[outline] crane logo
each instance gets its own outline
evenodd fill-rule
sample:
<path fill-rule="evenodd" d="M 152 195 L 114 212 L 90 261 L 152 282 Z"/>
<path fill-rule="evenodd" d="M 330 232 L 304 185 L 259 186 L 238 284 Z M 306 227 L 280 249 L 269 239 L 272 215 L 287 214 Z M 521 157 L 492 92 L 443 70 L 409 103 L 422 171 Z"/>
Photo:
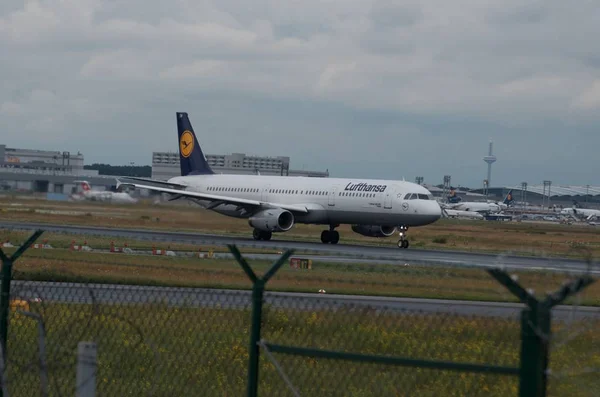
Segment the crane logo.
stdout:
<path fill-rule="evenodd" d="M 185 158 L 188 158 L 191 154 L 193 150 L 194 146 L 194 139 L 192 134 L 189 130 L 185 130 L 181 136 L 180 141 L 180 151 L 181 155 Z"/>

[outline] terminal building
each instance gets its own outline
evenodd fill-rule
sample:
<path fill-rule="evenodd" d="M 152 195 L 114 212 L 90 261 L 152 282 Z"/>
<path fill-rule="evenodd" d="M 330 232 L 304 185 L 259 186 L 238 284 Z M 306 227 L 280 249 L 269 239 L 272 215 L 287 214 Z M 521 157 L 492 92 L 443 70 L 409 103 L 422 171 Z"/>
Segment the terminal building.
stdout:
<path fill-rule="evenodd" d="M 71 153 L 67 151 L 54 151 L 10 148 L 0 143 L 0 191 L 9 191 L 71 195 L 77 188 L 77 181 L 86 180 L 94 190 L 116 190 L 117 176 L 99 175 L 97 170 L 84 170 L 84 156 L 80 153 Z M 329 172 L 318 171 L 290 170 L 290 157 L 270 157 L 248 156 L 239 152 L 227 155 L 210 155 L 206 157 L 215 173 L 278 175 L 321 177 L 329 177 Z M 155 152 L 152 156 L 152 178 L 163 180 L 180 175 L 179 153 Z"/>
<path fill-rule="evenodd" d="M 570 207 L 575 203 L 582 207 L 596 208 L 600 207 L 600 186 L 596 186 L 588 185 L 584 186 L 570 185 L 557 185 L 529 184 L 525 186 L 520 184 L 512 186 L 491 187 L 487 191 L 488 199 L 502 201 L 510 190 L 515 201 L 521 204 L 550 206 L 555 205 L 561 207 Z M 472 192 L 486 194 L 484 189 L 472 190 Z"/>
<path fill-rule="evenodd" d="M 104 190 L 116 188 L 116 178 L 98 175 L 98 171 L 84 170 L 84 156 L 80 153 L 75 154 L 67 152 L 10 148 L 0 144 L 0 191 L 8 191 L 68 194 L 74 193 L 77 180 L 87 180 L 95 189 Z"/>
<path fill-rule="evenodd" d="M 251 174 L 290 176 L 325 177 L 329 176 L 329 171 L 317 171 L 295 170 L 290 170 L 290 158 L 282 156 L 274 157 L 251 156 L 241 153 L 234 153 L 226 155 L 206 155 L 207 161 L 215 173 L 230 174 L 242 174 L 253 175 Z M 153 152 L 152 157 L 152 179 L 165 180 L 180 175 L 179 153 L 175 152 Z"/>

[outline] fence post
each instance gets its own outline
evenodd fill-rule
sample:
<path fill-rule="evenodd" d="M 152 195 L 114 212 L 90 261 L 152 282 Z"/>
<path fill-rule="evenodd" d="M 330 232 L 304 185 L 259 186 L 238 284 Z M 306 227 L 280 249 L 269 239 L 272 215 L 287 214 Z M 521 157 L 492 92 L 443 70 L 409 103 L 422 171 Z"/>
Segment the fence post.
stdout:
<path fill-rule="evenodd" d="M 548 362 L 549 350 L 549 343 L 551 332 L 551 310 L 538 303 L 533 308 L 529 307 L 523 310 L 521 320 L 521 357 L 520 380 L 520 390 L 519 395 L 523 397 L 527 396 L 538 397 L 546 396 L 547 382 L 546 371 Z"/>
<path fill-rule="evenodd" d="M 77 360 L 76 383 L 76 397 L 94 397 L 96 393 L 97 355 L 97 346 L 95 342 L 78 342 Z"/>
<path fill-rule="evenodd" d="M 577 293 L 595 281 L 592 277 L 586 275 L 566 284 L 556 292 L 547 295 L 546 299 L 540 301 L 508 275 L 505 271 L 497 269 L 487 269 L 488 273 L 504 286 L 527 306 L 523 311 L 521 317 L 521 360 L 519 397 L 545 397 L 547 390 L 547 369 L 549 361 L 549 349 L 551 337 L 551 311 L 553 307 L 563 302 L 569 297 Z"/>
<path fill-rule="evenodd" d="M 8 356 L 7 342 L 8 336 L 9 312 L 10 304 L 10 289 L 12 277 L 12 268 L 14 263 L 39 237 L 43 232 L 43 230 L 38 230 L 24 243 L 23 243 L 11 257 L 6 256 L 6 255 L 0 247 L 0 259 L 2 263 L 2 268 L 1 275 L 2 279 L 0 287 L 0 342 L 2 346 L 2 352 L 3 368 L 6 368 L 6 359 Z M 2 389 L 0 389 L 0 397 L 4 395 Z"/>
<path fill-rule="evenodd" d="M 268 271 L 264 274 L 262 278 L 258 278 L 238 249 L 235 245 L 227 245 L 234 257 L 238 262 L 253 284 L 252 293 L 252 320 L 249 350 L 248 378 L 247 393 L 247 397 L 257 397 L 258 393 L 259 368 L 260 348 L 259 344 L 261 337 L 262 313 L 262 309 L 265 287 L 269 279 L 273 277 L 286 260 L 293 254 L 293 250 L 287 250 L 280 258 L 276 260 Z"/>
<path fill-rule="evenodd" d="M 8 332 L 8 320 L 10 296 L 10 288 L 12 277 L 12 268 L 14 263 L 39 237 L 43 232 L 42 230 L 38 230 L 24 243 L 17 250 L 9 259 L 0 247 L 0 259 L 2 262 L 2 280 L 0 294 L 0 336 L 4 355 L 6 358 L 7 352 L 7 345 L 6 347 Z"/>
<path fill-rule="evenodd" d="M 248 396 L 253 397 L 257 397 L 258 383 L 259 358 L 260 352 L 260 348 L 258 344 L 261 338 L 262 309 L 265 282 L 257 278 L 253 286 L 252 293 L 252 320 L 250 340 L 249 355 L 248 380 Z"/>

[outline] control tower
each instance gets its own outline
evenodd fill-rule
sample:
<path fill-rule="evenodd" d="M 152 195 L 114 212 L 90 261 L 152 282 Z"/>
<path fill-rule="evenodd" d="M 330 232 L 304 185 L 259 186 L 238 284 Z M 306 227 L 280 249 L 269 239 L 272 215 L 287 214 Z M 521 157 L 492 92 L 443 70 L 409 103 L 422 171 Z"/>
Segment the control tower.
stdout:
<path fill-rule="evenodd" d="M 486 156 L 482 159 L 488 164 L 487 179 L 487 186 L 489 187 L 493 186 L 491 184 L 491 176 L 492 164 L 497 160 L 496 156 L 493 155 L 493 143 L 491 139 L 490 139 L 488 156 Z"/>

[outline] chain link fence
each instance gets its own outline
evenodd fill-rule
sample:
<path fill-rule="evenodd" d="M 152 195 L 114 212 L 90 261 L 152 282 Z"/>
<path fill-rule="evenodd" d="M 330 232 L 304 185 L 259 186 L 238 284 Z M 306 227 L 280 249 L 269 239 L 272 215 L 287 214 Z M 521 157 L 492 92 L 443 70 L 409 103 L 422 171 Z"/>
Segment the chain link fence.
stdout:
<path fill-rule="evenodd" d="M 13 276 L 2 280 L 2 305 L 7 304 L 9 322 L 4 330 L 2 383 L 4 396 L 73 396 L 92 385 L 97 395 L 150 396 L 176 395 L 231 396 L 303 396 L 312 395 L 345 396 L 504 396 L 516 395 L 597 396 L 600 390 L 600 313 L 580 306 L 584 288 L 594 280 L 588 277 L 563 277 L 563 284 L 551 285 L 551 301 L 536 299 L 518 284 L 516 277 L 496 269 L 488 271 L 503 293 L 517 296 L 528 304 L 465 302 L 323 294 L 267 292 L 267 284 L 292 253 L 287 252 L 259 278 L 234 246 L 229 249 L 253 284 L 253 291 L 240 290 L 25 281 Z M 96 358 L 81 357 L 81 342 L 95 343 Z M 574 305 L 569 308 L 551 308 L 569 297 Z M 535 394 L 527 394 L 524 385 L 535 388 Z M 544 315 L 553 314 L 545 329 Z M 3 275 L 7 274 L 6 260 L 15 261 L 5 256 Z M 535 283 L 545 284 L 541 276 Z"/>
<path fill-rule="evenodd" d="M 151 396 L 172 395 L 239 396 L 245 392 L 248 342 L 248 326 L 250 319 L 250 296 L 247 292 L 211 290 L 202 291 L 171 288 L 13 281 L 6 370 L 6 376 L 10 396 L 33 396 L 41 393 L 43 384 L 54 396 L 75 396 L 78 342 L 83 341 L 95 342 L 97 349 L 97 369 L 94 379 L 98 395 L 128 395 Z M 29 312 L 43 321 L 44 335 L 40 335 L 36 319 L 26 316 Z M 39 357 L 43 350 L 45 357 Z"/>

